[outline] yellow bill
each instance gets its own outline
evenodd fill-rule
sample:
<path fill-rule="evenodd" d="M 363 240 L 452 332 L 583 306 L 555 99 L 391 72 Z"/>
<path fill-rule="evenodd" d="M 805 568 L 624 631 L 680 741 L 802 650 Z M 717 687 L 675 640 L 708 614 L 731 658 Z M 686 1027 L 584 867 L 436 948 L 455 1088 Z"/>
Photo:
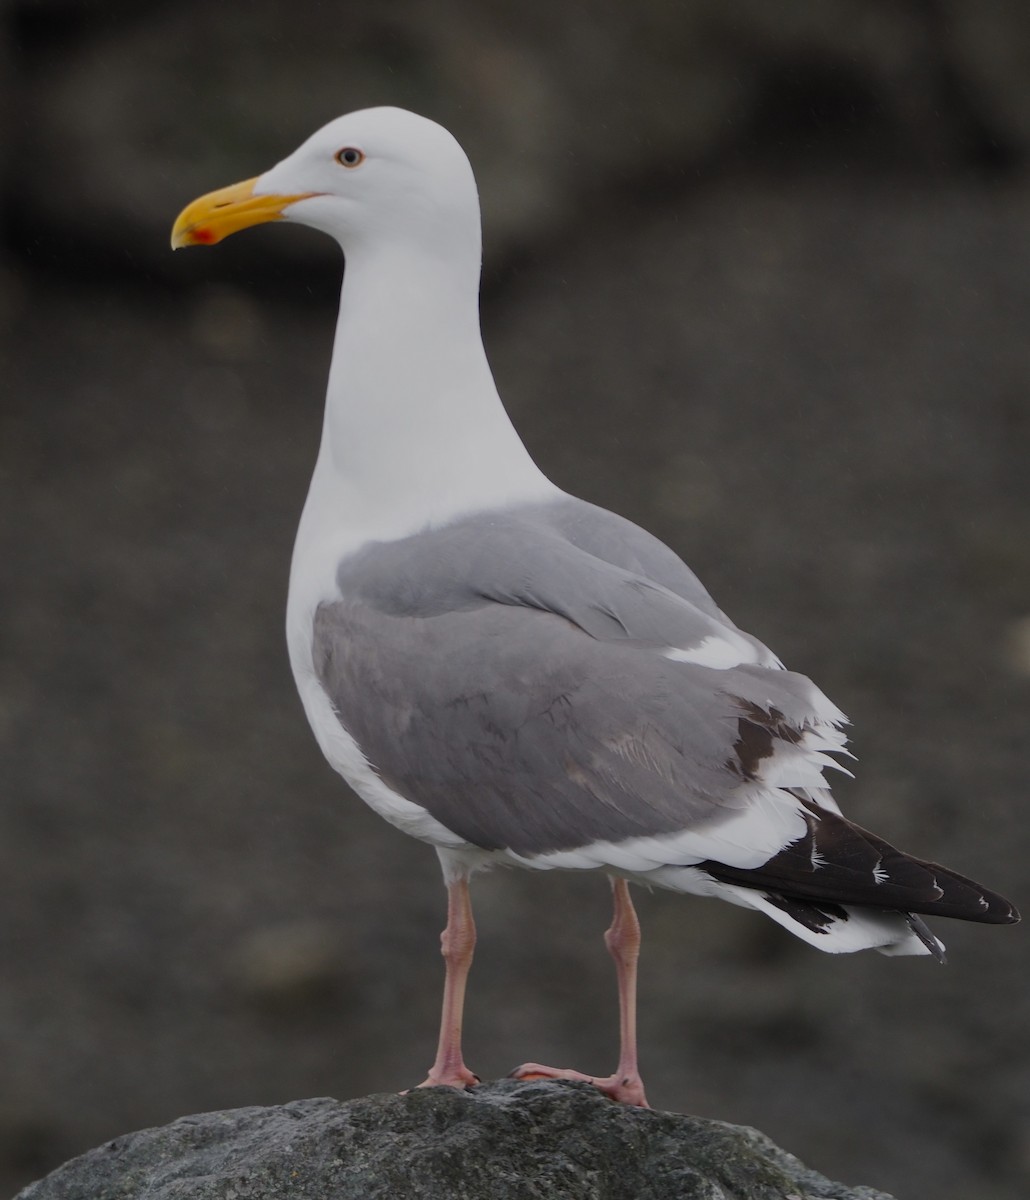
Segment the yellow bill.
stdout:
<path fill-rule="evenodd" d="M 180 213 L 173 226 L 171 240 L 173 250 L 184 246 L 213 244 L 238 231 L 254 225 L 280 219 L 288 205 L 317 193 L 304 193 L 293 195 L 255 195 L 253 189 L 257 179 L 253 178 L 204 195 L 193 201 Z"/>

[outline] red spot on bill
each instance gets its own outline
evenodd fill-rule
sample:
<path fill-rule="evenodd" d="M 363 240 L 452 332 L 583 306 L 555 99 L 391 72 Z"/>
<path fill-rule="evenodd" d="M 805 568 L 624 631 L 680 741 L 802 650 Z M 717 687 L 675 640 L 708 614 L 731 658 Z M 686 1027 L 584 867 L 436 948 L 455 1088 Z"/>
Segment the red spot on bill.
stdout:
<path fill-rule="evenodd" d="M 200 226 L 193 229 L 190 235 L 193 240 L 198 243 L 207 244 L 213 243 L 216 239 L 214 231 L 207 227 Z"/>

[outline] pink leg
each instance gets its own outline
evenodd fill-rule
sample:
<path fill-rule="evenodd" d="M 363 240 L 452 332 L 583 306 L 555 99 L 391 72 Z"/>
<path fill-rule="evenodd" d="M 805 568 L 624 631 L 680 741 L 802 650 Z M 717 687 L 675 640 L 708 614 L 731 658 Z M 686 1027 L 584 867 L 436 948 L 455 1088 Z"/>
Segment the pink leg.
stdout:
<path fill-rule="evenodd" d="M 649 1107 L 638 1068 L 636 1037 L 636 978 L 641 938 L 639 922 L 625 880 L 613 877 L 613 921 L 605 936 L 605 943 L 615 962 L 620 1002 L 620 1057 L 615 1073 L 608 1077 L 594 1077 L 571 1070 L 552 1068 L 528 1062 L 511 1073 L 514 1078 L 572 1079 L 589 1082 L 614 1100 L 642 1107 Z"/>
<path fill-rule="evenodd" d="M 448 914 L 447 925 L 441 936 L 441 949 L 446 965 L 446 971 L 440 1032 L 436 1058 L 427 1078 L 419 1087 L 448 1086 L 464 1088 L 480 1081 L 464 1064 L 461 1046 L 463 1011 L 466 983 L 473 956 L 476 938 L 467 880 L 459 879 L 448 884 Z"/>

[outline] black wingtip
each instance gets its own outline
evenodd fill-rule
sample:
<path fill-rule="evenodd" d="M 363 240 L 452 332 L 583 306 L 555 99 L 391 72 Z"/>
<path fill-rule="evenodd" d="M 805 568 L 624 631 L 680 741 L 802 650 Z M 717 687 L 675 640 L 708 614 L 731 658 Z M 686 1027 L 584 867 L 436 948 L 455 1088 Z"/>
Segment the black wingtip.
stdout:
<path fill-rule="evenodd" d="M 982 923 L 1008 925 L 1017 923 L 1022 919 L 1015 905 L 1003 896 L 986 888 L 975 881 L 952 870 L 933 863 L 927 863 L 928 867 L 936 873 L 937 882 L 942 886 L 945 894 L 945 904 L 953 905 L 957 911 L 944 912 L 944 905 L 940 906 L 941 914 Z"/>

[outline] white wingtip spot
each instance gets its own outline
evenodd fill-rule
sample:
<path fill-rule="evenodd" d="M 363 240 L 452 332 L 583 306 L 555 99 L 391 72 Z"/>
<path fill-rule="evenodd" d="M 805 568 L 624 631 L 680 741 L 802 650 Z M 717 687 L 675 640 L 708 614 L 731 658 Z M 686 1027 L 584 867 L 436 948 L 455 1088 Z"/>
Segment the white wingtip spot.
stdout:
<path fill-rule="evenodd" d="M 759 656 L 754 646 L 744 639 L 733 634 L 729 629 L 725 633 L 708 635 L 698 644 L 689 648 L 669 648 L 663 656 L 673 661 L 685 662 L 717 669 L 727 670 L 745 663 L 751 664 L 759 662 Z"/>

